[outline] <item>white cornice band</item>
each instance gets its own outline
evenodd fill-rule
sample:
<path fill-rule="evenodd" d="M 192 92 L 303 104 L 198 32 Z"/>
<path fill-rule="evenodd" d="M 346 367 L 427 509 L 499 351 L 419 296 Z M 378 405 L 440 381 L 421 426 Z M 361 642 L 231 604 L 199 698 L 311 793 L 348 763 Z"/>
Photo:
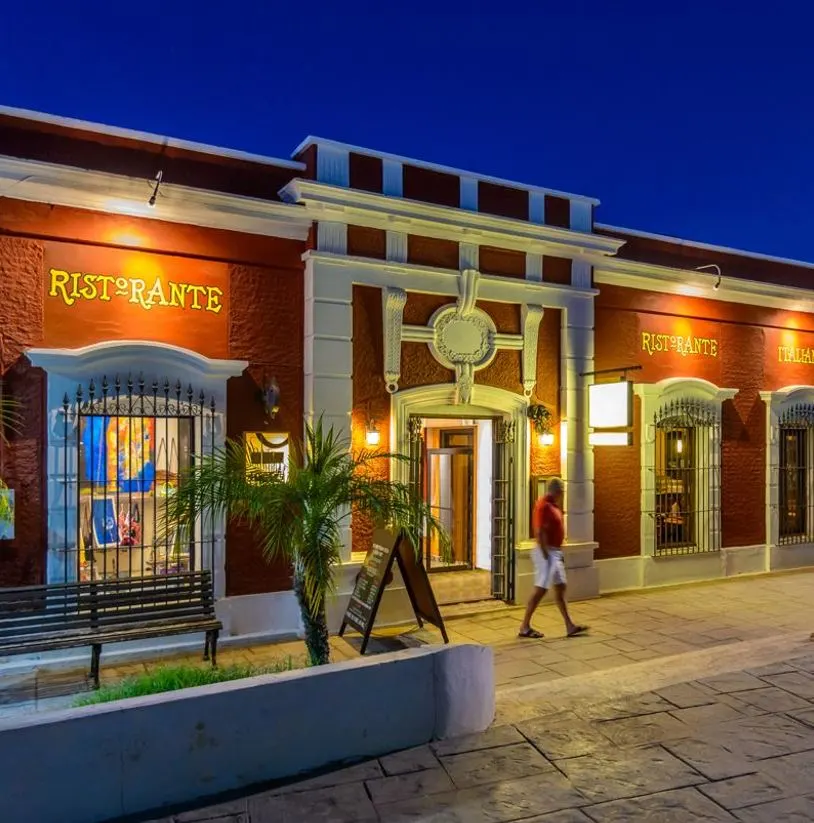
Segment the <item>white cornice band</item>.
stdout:
<path fill-rule="evenodd" d="M 284 200 L 302 205 L 312 220 L 380 229 L 530 253 L 596 260 L 615 254 L 625 241 L 614 238 L 477 212 L 381 195 L 298 179 L 290 182 L 280 192 Z"/>
<path fill-rule="evenodd" d="M 36 161 L 0 156 L 0 197 L 85 209 L 95 211 L 253 234 L 305 240 L 312 222 L 301 206 L 164 183 L 159 188 L 156 206 L 152 209 L 148 204 L 154 183 L 148 180 Z"/>

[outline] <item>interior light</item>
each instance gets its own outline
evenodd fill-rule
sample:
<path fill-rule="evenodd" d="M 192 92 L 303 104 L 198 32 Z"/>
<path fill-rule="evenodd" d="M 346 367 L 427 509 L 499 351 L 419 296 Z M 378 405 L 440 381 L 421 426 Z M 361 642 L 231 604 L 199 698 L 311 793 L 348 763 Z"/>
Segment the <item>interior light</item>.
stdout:
<path fill-rule="evenodd" d="M 678 454 L 682 454 L 683 450 L 683 440 L 679 437 L 676 441 L 676 450 Z"/>

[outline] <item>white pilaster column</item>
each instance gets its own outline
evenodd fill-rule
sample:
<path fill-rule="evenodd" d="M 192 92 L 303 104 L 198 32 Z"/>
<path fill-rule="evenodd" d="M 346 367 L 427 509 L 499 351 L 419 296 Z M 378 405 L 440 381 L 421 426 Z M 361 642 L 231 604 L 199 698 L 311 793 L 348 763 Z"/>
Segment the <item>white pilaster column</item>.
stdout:
<path fill-rule="evenodd" d="M 594 459 L 593 448 L 588 441 L 588 385 L 593 378 L 581 376 L 594 370 L 594 311 L 593 296 L 574 296 L 562 314 L 562 326 L 561 331 L 562 419 L 566 421 L 562 445 L 562 471 L 566 486 L 566 524 L 569 543 L 588 543 L 593 541 L 594 481 Z"/>
<path fill-rule="evenodd" d="M 307 422 L 315 422 L 321 414 L 325 428 L 332 426 L 338 435 L 350 439 L 353 398 L 352 391 L 352 340 L 353 330 L 352 307 L 352 279 L 336 271 L 320 270 L 320 264 L 307 258 L 305 269 L 304 376 L 304 411 Z M 349 561 L 351 556 L 351 533 L 349 520 L 343 536 L 343 562 Z"/>

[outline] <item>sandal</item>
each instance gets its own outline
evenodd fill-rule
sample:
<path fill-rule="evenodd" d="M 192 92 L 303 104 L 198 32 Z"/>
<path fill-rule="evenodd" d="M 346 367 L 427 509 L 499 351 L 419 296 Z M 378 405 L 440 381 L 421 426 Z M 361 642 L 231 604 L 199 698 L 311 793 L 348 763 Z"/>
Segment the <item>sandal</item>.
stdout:
<path fill-rule="evenodd" d="M 576 625 L 572 630 L 567 633 L 567 637 L 574 637 L 583 634 L 589 630 L 587 626 Z"/>
<path fill-rule="evenodd" d="M 540 639 L 544 637 L 543 634 L 531 628 L 524 631 L 520 631 L 518 634 L 518 638 L 531 639 Z"/>

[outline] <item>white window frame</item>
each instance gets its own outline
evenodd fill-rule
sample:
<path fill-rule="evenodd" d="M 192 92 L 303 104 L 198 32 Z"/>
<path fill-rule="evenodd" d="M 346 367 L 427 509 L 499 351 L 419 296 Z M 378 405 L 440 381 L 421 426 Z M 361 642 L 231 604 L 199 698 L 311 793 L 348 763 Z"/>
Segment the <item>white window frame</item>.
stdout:
<path fill-rule="evenodd" d="M 721 388 L 704 379 L 677 377 L 665 379 L 656 383 L 639 383 L 634 385 L 634 392 L 641 400 L 641 438 L 640 453 L 641 475 L 640 546 L 641 556 L 654 557 L 656 540 L 655 525 L 651 512 L 655 511 L 655 474 L 648 468 L 656 464 L 656 427 L 654 421 L 655 415 L 668 402 L 682 400 L 699 400 L 711 405 L 720 419 L 722 404 L 737 395 L 738 389 Z M 711 528 L 713 544 L 720 545 L 721 520 L 720 515 L 720 477 L 721 445 L 720 439 L 710 447 L 710 486 L 708 496 L 710 513 L 707 524 L 697 524 L 695 528 Z M 694 448 L 698 449 L 700 444 L 696 443 Z M 696 486 L 695 495 L 700 492 Z"/>
<path fill-rule="evenodd" d="M 770 548 L 780 548 L 810 546 L 814 544 L 804 542 L 780 543 L 779 515 L 780 503 L 780 486 L 779 482 L 780 464 L 780 419 L 787 410 L 800 404 L 814 404 L 814 386 L 800 385 L 792 385 L 773 391 L 764 391 L 759 394 L 766 405 L 766 509 L 765 513 L 766 531 L 766 542 Z M 807 446 L 807 511 L 811 511 L 811 498 L 814 493 L 814 456 L 814 437 L 811 437 Z"/>

